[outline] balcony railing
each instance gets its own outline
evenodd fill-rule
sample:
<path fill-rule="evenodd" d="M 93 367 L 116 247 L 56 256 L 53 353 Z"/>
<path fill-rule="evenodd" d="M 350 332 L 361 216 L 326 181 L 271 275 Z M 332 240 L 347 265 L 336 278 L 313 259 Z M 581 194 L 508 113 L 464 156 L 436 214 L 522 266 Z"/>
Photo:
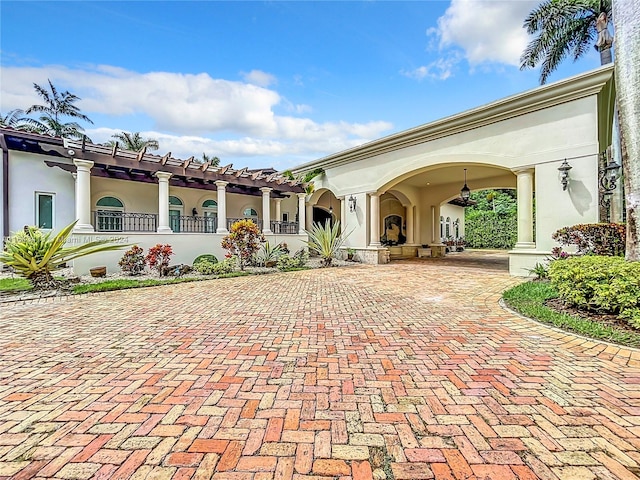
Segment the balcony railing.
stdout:
<path fill-rule="evenodd" d="M 170 226 L 174 233 L 215 233 L 217 228 L 217 216 L 172 216 L 170 219 Z"/>
<path fill-rule="evenodd" d="M 275 234 L 297 234 L 299 230 L 298 222 L 270 221 L 271 231 Z"/>
<path fill-rule="evenodd" d="M 119 212 L 117 211 L 93 211 L 94 223 L 94 227 L 97 232 L 155 232 L 157 229 L 157 215 L 149 213 Z"/>

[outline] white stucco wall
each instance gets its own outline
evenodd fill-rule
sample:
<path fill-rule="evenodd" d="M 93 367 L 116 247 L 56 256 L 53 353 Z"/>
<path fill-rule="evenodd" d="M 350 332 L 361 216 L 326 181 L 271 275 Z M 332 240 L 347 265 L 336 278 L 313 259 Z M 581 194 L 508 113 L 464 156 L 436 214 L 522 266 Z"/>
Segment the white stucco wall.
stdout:
<path fill-rule="evenodd" d="M 9 156 L 9 230 L 13 232 L 21 229 L 26 225 L 36 225 L 36 192 L 49 193 L 54 194 L 54 218 L 53 230 L 57 231 L 71 223 L 75 220 L 75 197 L 74 193 L 75 181 L 70 173 L 55 167 L 49 167 L 44 164 L 44 160 L 52 158 L 24 152 L 10 151 Z M 64 159 L 54 159 L 64 164 Z"/>

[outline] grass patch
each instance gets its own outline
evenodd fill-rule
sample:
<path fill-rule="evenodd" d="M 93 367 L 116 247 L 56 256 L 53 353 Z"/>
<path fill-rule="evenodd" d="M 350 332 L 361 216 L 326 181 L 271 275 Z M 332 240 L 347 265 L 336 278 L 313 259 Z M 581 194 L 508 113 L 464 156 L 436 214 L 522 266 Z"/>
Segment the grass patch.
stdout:
<path fill-rule="evenodd" d="M 229 278 L 249 275 L 249 272 L 234 272 L 214 277 L 204 278 L 184 277 L 186 278 L 154 279 L 137 280 L 135 279 L 123 279 L 109 280 L 99 283 L 77 285 L 72 289 L 73 294 L 81 294 L 95 292 L 101 292 L 128 289 L 182 283 L 209 280 L 217 278 Z"/>
<path fill-rule="evenodd" d="M 17 278 L 6 278 L 0 279 L 0 291 L 6 292 L 10 292 L 27 291 L 33 289 L 30 281 L 24 278 Z"/>
<path fill-rule="evenodd" d="M 640 347 L 640 334 L 612 327 L 591 319 L 578 317 L 557 311 L 545 305 L 546 300 L 558 298 L 558 293 L 553 286 L 546 282 L 537 282 L 533 281 L 521 284 L 508 290 L 503 293 L 503 298 L 507 306 L 525 316 L 562 329 L 577 333 L 583 336 L 606 341 L 626 346 Z"/>

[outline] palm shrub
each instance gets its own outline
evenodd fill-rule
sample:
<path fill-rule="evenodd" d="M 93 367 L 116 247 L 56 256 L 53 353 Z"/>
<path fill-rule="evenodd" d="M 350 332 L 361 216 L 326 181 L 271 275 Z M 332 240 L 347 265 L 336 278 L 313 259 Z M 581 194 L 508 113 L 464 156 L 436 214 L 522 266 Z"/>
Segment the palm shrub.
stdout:
<path fill-rule="evenodd" d="M 317 253 L 321 257 L 323 266 L 330 266 L 332 261 L 348 236 L 340 233 L 340 222 L 336 221 L 332 227 L 328 218 L 324 225 L 317 223 L 313 224 L 311 230 L 305 230 L 310 239 L 306 242 L 310 250 Z"/>
<path fill-rule="evenodd" d="M 228 250 L 228 257 L 237 256 L 240 269 L 244 270 L 245 266 L 250 262 L 260 247 L 260 244 L 265 241 L 265 237 L 260 231 L 258 226 L 252 221 L 248 219 L 244 219 L 233 223 L 230 229 L 230 233 L 223 238 L 222 243 L 222 248 Z"/>
<path fill-rule="evenodd" d="M 94 253 L 121 249 L 127 245 L 115 244 L 105 240 L 93 241 L 78 245 L 67 247 L 65 245 L 77 221 L 63 228 L 53 239 L 52 232 L 46 233 L 35 227 L 26 227 L 24 231 L 15 233 L 6 241 L 4 250 L 0 255 L 0 262 L 12 268 L 19 275 L 29 279 L 34 288 L 40 290 L 56 288 L 60 285 L 53 277 L 52 272 L 59 268 L 68 261 Z"/>

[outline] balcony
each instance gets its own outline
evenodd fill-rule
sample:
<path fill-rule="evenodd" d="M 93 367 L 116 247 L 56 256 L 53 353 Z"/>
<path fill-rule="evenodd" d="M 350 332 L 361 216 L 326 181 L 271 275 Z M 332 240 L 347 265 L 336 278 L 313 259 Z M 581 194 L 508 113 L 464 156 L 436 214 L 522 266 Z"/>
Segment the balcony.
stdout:
<path fill-rule="evenodd" d="M 271 231 L 275 234 L 298 234 L 299 229 L 298 222 L 271 221 L 270 226 Z"/>
<path fill-rule="evenodd" d="M 170 216 L 170 227 L 174 233 L 216 233 L 217 225 L 217 216 Z"/>
<path fill-rule="evenodd" d="M 93 211 L 94 227 L 97 232 L 156 232 L 158 223 L 157 214 L 145 213 L 136 213 L 113 211 Z"/>

